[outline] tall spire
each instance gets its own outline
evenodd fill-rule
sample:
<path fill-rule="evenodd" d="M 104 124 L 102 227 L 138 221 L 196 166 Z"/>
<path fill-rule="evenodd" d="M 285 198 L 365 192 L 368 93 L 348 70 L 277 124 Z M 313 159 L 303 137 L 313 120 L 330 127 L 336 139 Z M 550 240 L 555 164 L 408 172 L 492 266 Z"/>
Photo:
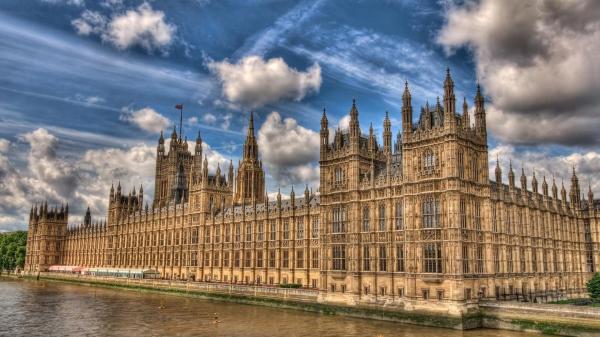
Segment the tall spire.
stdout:
<path fill-rule="evenodd" d="M 244 159 L 258 160 L 258 147 L 254 132 L 254 124 L 253 113 L 251 110 L 250 114 L 246 140 L 244 146 L 244 152 L 243 150 Z"/>
<path fill-rule="evenodd" d="M 468 110 L 468 106 L 467 102 L 466 97 L 463 97 L 463 113 L 462 118 L 463 124 L 463 128 L 466 129 L 470 128 L 470 118 Z"/>
<path fill-rule="evenodd" d="M 499 164 L 499 159 L 497 156 L 495 172 L 496 182 L 499 186 L 501 184 L 502 180 L 502 172 L 501 168 Z"/>
<path fill-rule="evenodd" d="M 387 155 L 391 155 L 392 151 L 392 139 L 391 122 L 390 120 L 388 111 L 387 110 L 385 114 L 384 125 L 383 137 L 384 153 Z"/>
<path fill-rule="evenodd" d="M 360 130 L 358 118 L 358 110 L 356 106 L 356 102 L 354 98 L 352 101 L 352 106 L 349 114 L 350 116 L 349 128 L 350 128 L 349 132 L 351 138 L 358 139 L 360 135 Z"/>
<path fill-rule="evenodd" d="M 405 85 L 404 92 L 402 98 L 402 126 L 404 134 L 412 132 L 412 116 L 411 95 L 408 87 L 408 83 L 409 82 L 405 81 Z"/>
<path fill-rule="evenodd" d="M 484 98 L 481 93 L 481 89 L 478 83 L 477 90 L 475 100 L 475 130 L 478 135 L 483 136 L 487 136 L 486 125 L 486 115 L 484 105 Z"/>

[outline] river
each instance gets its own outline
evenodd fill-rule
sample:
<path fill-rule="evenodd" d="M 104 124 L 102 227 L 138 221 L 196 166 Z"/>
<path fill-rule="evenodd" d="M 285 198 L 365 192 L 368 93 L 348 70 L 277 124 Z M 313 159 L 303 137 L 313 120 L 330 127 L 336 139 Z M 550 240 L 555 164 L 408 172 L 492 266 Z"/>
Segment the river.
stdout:
<path fill-rule="evenodd" d="M 395 323 L 265 307 L 149 293 L 109 289 L 42 281 L 28 281 L 0 278 L 0 336 L 212 336 L 237 337 L 272 336 L 291 337 L 363 336 L 384 337 L 394 336 L 411 337 L 455 337 L 462 336 L 513 337 L 540 336 L 536 334 L 484 329 L 469 331 L 461 331 L 417 326 Z M 215 314 L 219 323 L 215 323 Z"/>

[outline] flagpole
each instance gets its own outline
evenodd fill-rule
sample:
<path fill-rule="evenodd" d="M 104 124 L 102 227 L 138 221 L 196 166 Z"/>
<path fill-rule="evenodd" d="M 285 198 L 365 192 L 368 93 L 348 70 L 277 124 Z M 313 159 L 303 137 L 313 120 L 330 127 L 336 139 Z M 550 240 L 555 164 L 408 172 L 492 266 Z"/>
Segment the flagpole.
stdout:
<path fill-rule="evenodd" d="M 180 129 L 179 136 L 180 134 L 180 139 L 183 139 L 182 130 L 182 116 L 183 104 L 176 104 L 175 108 L 180 110 Z"/>

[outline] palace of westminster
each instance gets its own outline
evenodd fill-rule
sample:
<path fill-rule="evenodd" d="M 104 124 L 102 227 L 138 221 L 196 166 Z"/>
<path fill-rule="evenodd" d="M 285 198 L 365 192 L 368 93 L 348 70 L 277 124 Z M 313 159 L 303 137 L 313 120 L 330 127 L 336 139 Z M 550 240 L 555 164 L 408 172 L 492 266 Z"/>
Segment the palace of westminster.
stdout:
<path fill-rule="evenodd" d="M 82 225 L 68 227 L 68 208 L 48 208 L 47 203 L 31 208 L 25 268 L 27 272 L 46 271 L 52 265 L 93 267 L 154 269 L 164 278 L 194 281 L 263 285 L 299 284 L 303 287 L 317 289 L 324 301 L 355 303 L 469 303 L 480 298 L 494 299 L 502 296 L 532 293 L 582 295 L 588 279 L 600 269 L 600 200 L 594 200 L 591 190 L 584 197 L 574 168 L 568 196 L 564 186 L 557 187 L 555 181 L 533 175 L 529 179 L 521 169 L 518 183 L 511 164 L 506 185 L 501 167 L 496 163 L 495 177 L 489 178 L 486 115 L 483 97 L 478 86 L 474 101 L 474 123 L 470 120 L 466 98 L 462 104 L 462 113 L 457 112 L 453 81 L 448 70 L 444 83 L 443 101 L 421 108 L 418 122 L 413 124 L 413 111 L 408 84 L 402 97 L 402 126 L 394 145 L 389 114 L 383 119 L 383 145 L 379 144 L 371 126 L 367 135 L 360 132 L 358 107 L 352 102 L 348 130 L 330 130 L 325 110 L 322 115 L 320 133 L 320 186 L 318 194 L 306 189 L 297 196 L 292 188 L 289 198 L 278 195 L 270 201 L 265 188 L 265 178 L 251 114 L 242 156 L 236 170 L 231 163 L 226 174 L 219 169 L 209 174 L 207 159 L 203 157 L 202 142 L 199 134 L 192 152 L 174 129 L 167 149 L 161 132 L 157 148 L 154 198 L 148 207 L 141 187 L 126 194 L 119 185 L 110 189 L 107 221 L 93 223 L 89 208 Z"/>

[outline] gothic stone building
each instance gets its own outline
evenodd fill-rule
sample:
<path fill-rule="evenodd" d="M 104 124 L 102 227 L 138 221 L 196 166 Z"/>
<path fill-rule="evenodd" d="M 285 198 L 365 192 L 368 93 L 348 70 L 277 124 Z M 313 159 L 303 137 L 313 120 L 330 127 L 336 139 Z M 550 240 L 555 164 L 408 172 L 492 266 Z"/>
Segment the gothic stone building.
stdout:
<path fill-rule="evenodd" d="M 83 224 L 68 228 L 68 207 L 50 210 L 46 203 L 31 209 L 26 266 L 27 271 L 43 271 L 52 265 L 156 269 L 165 278 L 244 284 L 276 285 L 290 283 L 319 289 L 323 301 L 354 303 L 398 303 L 407 308 L 424 305 L 445 307 L 475 302 L 480 298 L 495 298 L 518 294 L 563 294 L 578 296 L 584 292 L 584 284 L 600 267 L 600 202 L 594 200 L 591 190 L 584 199 L 574 170 L 568 199 L 564 184 L 559 191 L 553 178 L 550 186 L 543 176 L 540 190 L 535 172 L 529 182 L 522 170 L 518 187 L 511 164 L 506 185 L 500 167 L 496 165 L 494 180 L 489 180 L 485 101 L 478 87 L 474 102 L 474 124 L 470 121 L 466 99 L 461 114 L 457 113 L 453 82 L 448 71 L 444 84 L 443 102 L 421 108 L 419 120 L 414 124 L 410 93 L 407 84 L 402 99 L 402 129 L 393 145 L 390 119 L 387 113 L 383 122 L 383 147 L 379 144 L 371 126 L 368 136 L 361 133 L 357 105 L 352 103 L 348 130 L 335 130 L 331 138 L 326 114 L 323 110 L 320 134 L 320 192 L 316 194 L 306 188 L 303 195 L 296 196 L 293 190 L 288 198 L 269 200 L 265 188 L 265 179 L 251 115 L 242 158 L 235 173 L 231 163 L 225 176 L 219 168 L 210 175 L 199 135 L 192 154 L 185 140 L 173 130 L 167 152 L 162 133 L 157 148 L 155 192 L 150 208 L 144 199 L 142 187 L 125 195 L 120 184 L 110 190 L 107 222 L 93 223 L 88 210 Z"/>

